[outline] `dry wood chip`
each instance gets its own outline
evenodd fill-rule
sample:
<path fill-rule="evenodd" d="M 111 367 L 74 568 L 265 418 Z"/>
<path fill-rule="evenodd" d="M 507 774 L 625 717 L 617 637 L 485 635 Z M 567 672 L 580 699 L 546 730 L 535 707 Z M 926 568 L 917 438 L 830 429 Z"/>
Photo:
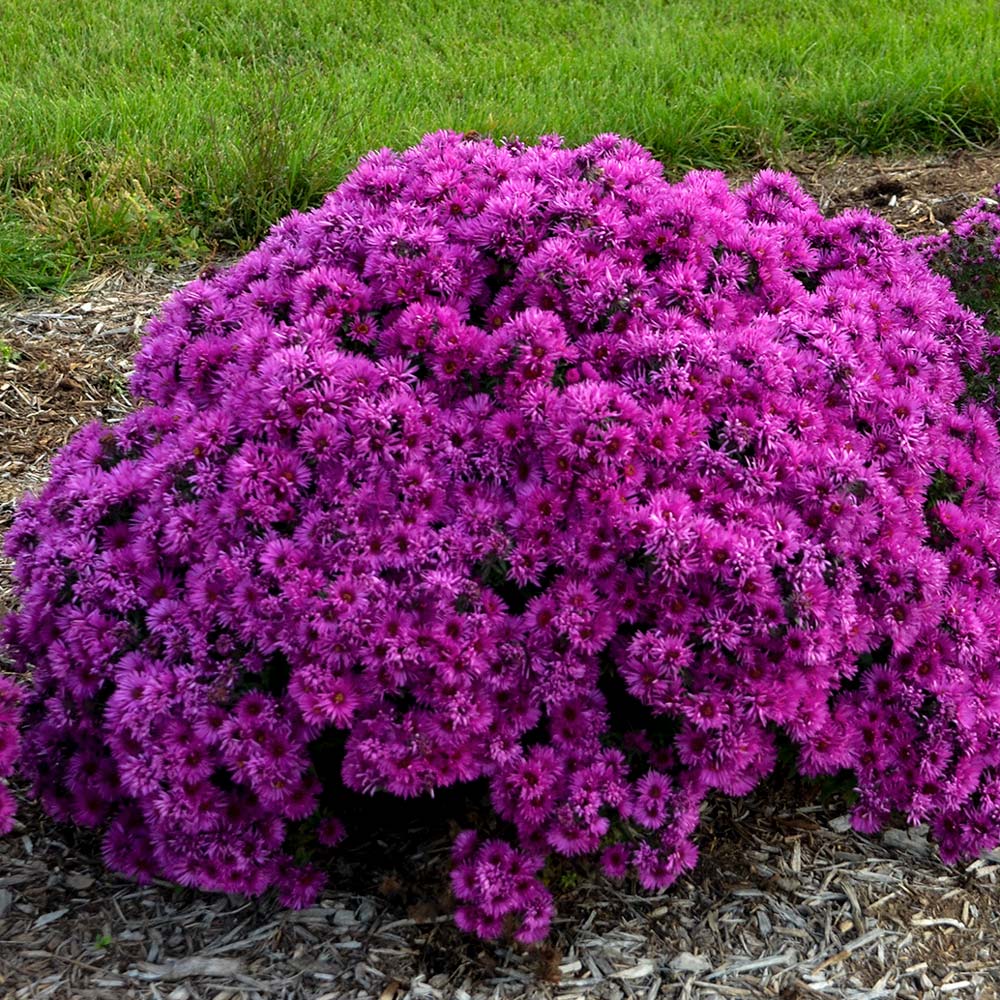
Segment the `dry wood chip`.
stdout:
<path fill-rule="evenodd" d="M 919 927 L 928 927 L 945 926 L 965 930 L 966 924 L 954 918 L 915 918 L 911 919 L 911 925 Z"/>
<path fill-rule="evenodd" d="M 890 829 L 885 831 L 882 836 L 883 843 L 893 848 L 924 856 L 930 856 L 933 852 L 933 848 L 927 838 L 927 827 L 922 827 L 911 829 Z"/>
<path fill-rule="evenodd" d="M 245 969 L 245 963 L 241 959 L 190 956 L 159 965 L 144 962 L 139 964 L 139 972 L 129 974 L 143 980 L 177 980 L 200 976 L 227 979 L 242 975 Z"/>
<path fill-rule="evenodd" d="M 67 908 L 63 908 L 58 910 L 52 911 L 38 917 L 34 922 L 33 927 L 37 929 L 44 927 L 55 922 L 69 912 Z"/>
<path fill-rule="evenodd" d="M 700 974 L 712 968 L 712 962 L 704 956 L 694 954 L 684 951 L 675 956 L 668 964 L 671 969 L 677 972 Z"/>
<path fill-rule="evenodd" d="M 769 968 L 776 965 L 787 965 L 795 961 L 798 956 L 793 952 L 783 952 L 783 953 L 747 962 L 727 964 L 706 977 L 707 981 L 723 978 L 730 978 L 734 975 L 738 975 L 757 970 Z"/>
<path fill-rule="evenodd" d="M 630 980 L 644 978 L 653 974 L 655 968 L 653 962 L 649 960 L 643 960 L 632 967 L 614 972 L 611 978 L 616 978 L 626 980 Z"/>

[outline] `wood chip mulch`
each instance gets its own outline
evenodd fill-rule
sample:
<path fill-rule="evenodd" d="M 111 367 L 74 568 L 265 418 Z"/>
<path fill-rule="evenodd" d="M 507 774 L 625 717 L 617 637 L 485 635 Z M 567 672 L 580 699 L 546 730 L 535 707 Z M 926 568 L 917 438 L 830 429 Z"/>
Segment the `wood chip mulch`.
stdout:
<path fill-rule="evenodd" d="M 284 912 L 272 901 L 207 895 L 158 882 L 142 888 L 103 870 L 95 838 L 52 825 L 29 803 L 22 808 L 20 828 L 0 845 L 0 996 L 21 1000 L 49 997 L 191 1000 L 307 1000 L 390 1000 L 546 997 L 556 1000 L 654 1000 L 662 998 L 776 997 L 785 1000 L 817 996 L 851 998 L 948 996 L 986 1000 L 1000 996 L 1000 851 L 961 867 L 944 868 L 922 830 L 892 829 L 873 839 L 851 833 L 846 816 L 823 805 L 791 806 L 777 787 L 743 800 L 713 801 L 703 822 L 701 862 L 693 874 L 657 897 L 580 873 L 559 894 L 560 911 L 550 945 L 534 950 L 514 949 L 467 939 L 454 928 L 442 897 L 447 843 L 440 831 L 410 830 L 409 876 L 385 868 L 381 842 L 352 846 L 334 874 L 360 888 L 327 891 L 317 907 Z"/>
<path fill-rule="evenodd" d="M 139 998 L 158 1000 L 510 1000 L 517 998 L 627 1000 L 810 997 L 1000 1000 L 1000 851 L 965 865 L 944 868 L 922 830 L 891 829 L 874 838 L 851 832 L 842 798 L 821 799 L 817 789 L 773 782 L 747 798 L 712 800 L 702 824 L 700 866 L 666 893 L 653 898 L 568 866 L 557 894 L 560 913 L 549 945 L 530 950 L 480 942 L 461 935 L 451 923 L 446 896 L 448 831 L 427 821 L 349 845 L 331 868 L 331 888 L 311 910 L 284 912 L 272 901 L 196 893 L 159 881 L 143 888 L 104 870 L 96 837 L 52 824 L 23 794 L 18 828 L 0 843 L 0 996 L 3 1000 Z M 19 495 L 44 483 L 50 458 L 76 429 L 93 419 L 114 421 L 128 411 L 127 381 L 141 328 L 170 290 L 196 277 L 198 263 L 167 273 L 105 274 L 60 296 L 0 303 L 0 532 L 9 526 Z M 932 157 L 797 163 L 792 165 L 827 212 L 863 204 L 879 211 L 906 234 L 936 231 L 1000 180 L 1000 151 Z M 0 561 L 0 614 L 11 606 L 9 564 Z"/>

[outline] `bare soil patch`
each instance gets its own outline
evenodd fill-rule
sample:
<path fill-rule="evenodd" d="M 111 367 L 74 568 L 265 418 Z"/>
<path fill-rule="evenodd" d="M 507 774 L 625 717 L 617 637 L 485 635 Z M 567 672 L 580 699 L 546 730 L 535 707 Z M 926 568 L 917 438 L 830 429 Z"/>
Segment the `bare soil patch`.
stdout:
<path fill-rule="evenodd" d="M 1000 852 L 963 866 L 944 868 L 921 830 L 894 829 L 872 839 L 849 831 L 841 798 L 823 800 L 812 786 L 773 783 L 744 800 L 713 801 L 701 827 L 702 860 L 694 874 L 660 896 L 650 898 L 567 865 L 557 891 L 560 914 L 550 946 L 528 950 L 478 942 L 456 932 L 447 911 L 447 828 L 410 814 L 408 826 L 353 842 L 331 862 L 331 888 L 315 908 L 284 912 L 272 901 L 206 895 L 160 882 L 142 888 L 104 870 L 95 836 L 55 825 L 25 798 L 16 832 L 0 842 L 0 998 L 165 998 L 179 1000 L 480 998 L 589 997 L 595 1000 L 743 997 L 955 997 L 985 1000 L 1000 997 Z M 0 338 L 11 357 L 0 361 L 0 532 L 9 527 L 18 496 L 45 483 L 50 457 L 86 421 L 118 419 L 128 411 L 127 379 L 143 325 L 171 290 L 197 276 L 201 263 L 171 271 L 106 274 L 55 297 L 0 303 Z M 1000 150 L 925 157 L 799 161 L 790 165 L 828 213 L 862 205 L 884 215 L 905 235 L 937 231 L 1000 181 Z M 9 565 L 0 564 L 0 613 L 10 607 Z"/>
<path fill-rule="evenodd" d="M 866 158 L 848 157 L 832 161 L 801 160 L 792 162 L 789 168 L 798 175 L 825 213 L 830 214 L 851 208 L 864 207 L 886 218 L 904 236 L 939 232 L 981 197 L 994 195 L 994 186 L 1000 181 L 1000 150 L 978 151 L 958 150 L 931 157 L 902 156 Z"/>

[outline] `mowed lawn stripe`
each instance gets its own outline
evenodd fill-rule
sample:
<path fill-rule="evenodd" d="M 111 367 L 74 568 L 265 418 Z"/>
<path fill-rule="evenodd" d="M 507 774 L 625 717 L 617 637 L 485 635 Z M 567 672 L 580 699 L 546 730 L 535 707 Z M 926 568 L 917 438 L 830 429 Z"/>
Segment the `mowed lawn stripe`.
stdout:
<path fill-rule="evenodd" d="M 369 148 L 410 146 L 425 132 L 443 128 L 533 138 L 556 131 L 575 144 L 605 130 L 628 134 L 654 151 L 674 175 L 691 166 L 727 167 L 750 160 L 774 162 L 799 150 L 871 152 L 993 142 L 1000 122 L 999 12 L 993 0 L 938 0 L 934 2 L 735 2 L 731 0 L 517 0 L 465 5 L 432 0 L 288 3 L 280 0 L 7 0 L 0 14 L 5 41 L 0 51 L 0 215 L 0 284 L 9 290 L 60 282 L 69 269 L 125 258 L 192 254 L 217 246 L 246 247 L 289 209 L 315 204 Z"/>

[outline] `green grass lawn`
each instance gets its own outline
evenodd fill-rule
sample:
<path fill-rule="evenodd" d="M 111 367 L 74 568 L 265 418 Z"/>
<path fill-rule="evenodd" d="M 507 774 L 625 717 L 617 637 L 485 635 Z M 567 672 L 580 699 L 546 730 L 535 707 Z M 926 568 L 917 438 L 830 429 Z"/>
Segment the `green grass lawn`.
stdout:
<path fill-rule="evenodd" d="M 136 257 L 159 259 L 249 245 L 288 209 L 315 204 L 370 147 L 412 145 L 424 132 L 445 128 L 533 138 L 556 131 L 575 144 L 603 130 L 628 134 L 649 147 L 673 174 L 691 166 L 773 161 L 796 151 L 877 151 L 994 142 L 1000 129 L 1000 9 L 994 0 L 871 0 L 763 2 L 744 0 L 501 0 L 466 5 L 435 0 L 311 0 L 294 4 L 281 0 L 5 0 L 0 9 L 0 289 L 14 291 L 60 283 L 71 271 Z"/>

